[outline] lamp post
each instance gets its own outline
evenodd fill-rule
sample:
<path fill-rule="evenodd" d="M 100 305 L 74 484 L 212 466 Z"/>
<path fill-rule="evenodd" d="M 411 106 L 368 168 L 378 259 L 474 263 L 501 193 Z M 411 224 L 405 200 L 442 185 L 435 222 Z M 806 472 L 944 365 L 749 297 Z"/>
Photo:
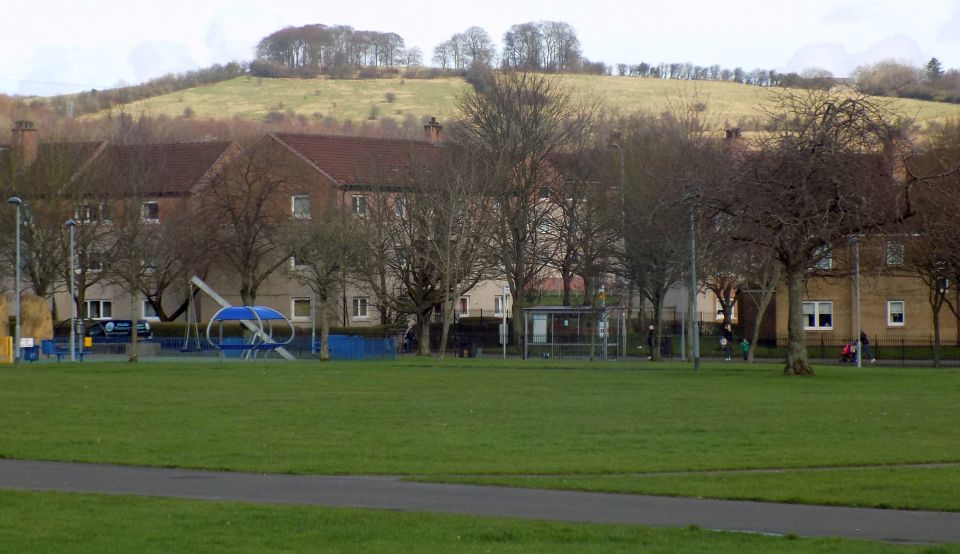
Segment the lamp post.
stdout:
<path fill-rule="evenodd" d="M 14 350 L 14 360 L 15 366 L 19 365 L 21 354 L 20 344 L 21 336 L 21 237 L 20 233 L 21 219 L 22 199 L 17 196 L 11 196 L 7 201 L 16 207 L 16 252 L 15 261 L 16 275 L 15 279 L 16 295 L 16 312 L 15 327 Z"/>
<path fill-rule="evenodd" d="M 75 233 L 77 222 L 71 218 L 64 223 L 69 228 L 70 240 L 70 251 L 69 264 L 70 286 L 70 297 L 71 313 L 69 343 L 71 363 L 76 361 L 76 326 L 77 312 L 75 288 L 76 259 L 75 238 Z"/>
<path fill-rule="evenodd" d="M 611 143 L 609 146 L 617 151 L 619 156 L 619 175 L 620 179 L 619 188 L 620 211 L 619 211 L 621 231 L 621 246 L 623 254 L 626 255 L 625 224 L 625 167 L 624 154 L 621 146 L 617 143 Z M 621 294 L 621 302 L 624 308 L 620 310 L 620 327 L 619 332 L 621 339 L 623 360 L 626 360 L 627 344 L 627 320 L 629 316 L 629 311 L 627 308 L 629 299 L 623 297 L 627 294 L 626 287 L 626 279 L 623 269 L 620 276 Z"/>
<path fill-rule="evenodd" d="M 501 329 L 502 355 L 504 360 L 506 359 L 507 343 L 509 335 L 509 331 L 507 323 L 507 313 L 506 309 L 507 303 L 507 299 L 510 293 L 510 288 L 509 284 L 504 284 L 503 289 L 503 293 L 501 305 L 502 318 Z"/>
<path fill-rule="evenodd" d="M 700 346 L 699 327 L 696 320 L 697 288 L 696 253 L 696 244 L 694 210 L 694 206 L 691 204 L 688 209 L 688 219 L 690 239 L 690 277 L 689 304 L 691 341 L 694 370 L 700 370 Z"/>

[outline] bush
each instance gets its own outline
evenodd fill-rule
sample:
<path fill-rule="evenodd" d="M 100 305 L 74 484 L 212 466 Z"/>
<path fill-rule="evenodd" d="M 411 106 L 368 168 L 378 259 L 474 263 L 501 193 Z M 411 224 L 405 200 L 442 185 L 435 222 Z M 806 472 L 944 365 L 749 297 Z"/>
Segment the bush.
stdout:
<path fill-rule="evenodd" d="M 396 95 L 393 91 L 389 91 L 385 93 L 385 99 L 387 103 L 394 103 L 396 99 Z"/>

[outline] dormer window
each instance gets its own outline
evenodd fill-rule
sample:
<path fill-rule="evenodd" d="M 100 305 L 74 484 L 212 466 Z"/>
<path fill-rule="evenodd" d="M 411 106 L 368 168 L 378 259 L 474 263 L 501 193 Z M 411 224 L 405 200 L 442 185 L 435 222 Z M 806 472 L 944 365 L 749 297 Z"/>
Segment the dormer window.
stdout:
<path fill-rule="evenodd" d="M 352 195 L 352 210 L 355 216 L 362 218 L 366 217 L 367 211 L 367 200 L 366 196 L 362 195 Z"/>
<path fill-rule="evenodd" d="M 149 223 L 159 223 L 159 204 L 155 201 L 149 201 L 147 202 L 143 202 L 141 212 L 143 221 Z"/>

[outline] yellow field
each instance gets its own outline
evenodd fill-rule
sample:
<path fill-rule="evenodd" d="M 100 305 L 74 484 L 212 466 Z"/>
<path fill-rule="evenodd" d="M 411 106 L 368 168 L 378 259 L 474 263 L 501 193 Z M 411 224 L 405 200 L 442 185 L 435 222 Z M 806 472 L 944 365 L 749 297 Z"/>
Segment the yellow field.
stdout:
<path fill-rule="evenodd" d="M 371 119 L 372 109 L 377 119 L 390 118 L 399 121 L 411 116 L 418 121 L 427 116 L 435 116 L 442 121 L 449 119 L 455 111 L 458 97 L 469 90 L 469 85 L 461 78 L 340 80 L 316 79 L 274 79 L 251 77 L 241 77 L 232 80 L 156 97 L 130 104 L 128 112 L 138 114 L 180 116 L 189 107 L 197 118 L 241 118 L 259 120 L 276 111 L 316 118 L 332 117 L 338 121 Z M 705 81 L 685 81 L 607 76 L 568 75 L 559 77 L 579 96 L 599 99 L 611 113 L 659 112 L 667 109 L 671 98 L 697 93 L 707 104 L 711 120 L 718 125 L 737 125 L 750 129 L 750 121 L 765 119 L 757 107 L 769 99 L 770 89 L 733 83 Z M 896 100 L 891 103 L 897 112 L 922 122 L 960 116 L 960 105 L 909 100 Z M 386 101 L 387 92 L 396 96 L 393 102 Z"/>

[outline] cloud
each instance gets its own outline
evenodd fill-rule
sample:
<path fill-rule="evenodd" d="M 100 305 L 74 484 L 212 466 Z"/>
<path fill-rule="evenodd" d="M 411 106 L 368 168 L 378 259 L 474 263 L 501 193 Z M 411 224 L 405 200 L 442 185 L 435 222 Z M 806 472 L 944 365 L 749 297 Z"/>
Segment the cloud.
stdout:
<path fill-rule="evenodd" d="M 130 51 L 127 59 L 133 70 L 134 76 L 137 82 L 141 82 L 169 73 L 183 72 L 198 67 L 190 51 L 185 45 L 169 41 L 138 42 Z"/>
<path fill-rule="evenodd" d="M 797 50 L 788 61 L 786 67 L 786 71 L 799 72 L 805 69 L 814 67 L 828 70 L 836 76 L 841 77 L 850 75 L 857 67 L 889 59 L 893 59 L 915 65 L 926 62 L 926 58 L 921 48 L 913 38 L 902 35 L 893 35 L 874 43 L 861 52 L 849 52 L 842 43 L 822 43 L 804 46 Z"/>
<path fill-rule="evenodd" d="M 954 10 L 949 20 L 942 25 L 938 38 L 943 41 L 960 41 L 960 6 Z"/>
<path fill-rule="evenodd" d="M 262 37 L 284 26 L 279 15 L 246 4 L 231 4 L 216 11 L 211 17 L 205 31 L 205 43 L 212 62 L 220 63 L 253 59 L 253 49 Z"/>

